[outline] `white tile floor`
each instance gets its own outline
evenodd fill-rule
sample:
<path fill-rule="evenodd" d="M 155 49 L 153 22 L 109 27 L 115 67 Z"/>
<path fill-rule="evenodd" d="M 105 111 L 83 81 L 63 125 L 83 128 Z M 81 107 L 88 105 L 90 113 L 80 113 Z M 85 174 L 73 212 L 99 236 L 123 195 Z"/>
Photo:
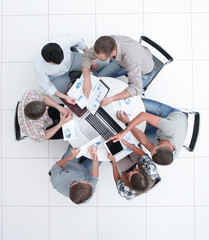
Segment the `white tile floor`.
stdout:
<path fill-rule="evenodd" d="M 0 107 L 0 136 L 1 140 L 0 149 L 1 157 L 0 200 L 1 208 L 0 229 L 1 233 L 0 240 L 49 240 L 68 239 L 79 240 L 83 239 L 100 240 L 113 239 L 168 240 L 209 240 L 209 175 L 208 131 L 209 113 L 209 75 L 207 70 L 209 65 L 209 0 L 178 0 L 174 1 L 158 0 L 108 0 L 104 1 L 100 0 L 0 0 L 0 10 L 1 14 L 0 23 L 0 61 L 1 90 Z M 57 193 L 50 185 L 47 173 L 53 163 L 61 157 L 65 150 L 67 145 L 61 141 L 37 144 L 27 139 L 21 142 L 15 142 L 13 125 L 16 102 L 25 90 L 37 88 L 33 68 L 33 58 L 40 48 L 51 38 L 66 33 L 74 33 L 82 35 L 90 47 L 96 38 L 105 34 L 124 34 L 139 40 L 140 35 L 145 34 L 159 43 L 174 57 L 175 61 L 162 70 L 147 92 L 147 97 L 162 101 L 178 108 L 191 108 L 201 112 L 201 127 L 198 141 L 194 154 L 183 150 L 180 155 L 171 166 L 158 168 L 163 180 L 158 187 L 146 195 L 141 196 L 131 201 L 123 200 L 117 193 L 114 185 L 110 163 L 105 163 L 101 166 L 99 182 L 95 196 L 89 204 L 80 207 L 70 203 L 68 199 Z"/>

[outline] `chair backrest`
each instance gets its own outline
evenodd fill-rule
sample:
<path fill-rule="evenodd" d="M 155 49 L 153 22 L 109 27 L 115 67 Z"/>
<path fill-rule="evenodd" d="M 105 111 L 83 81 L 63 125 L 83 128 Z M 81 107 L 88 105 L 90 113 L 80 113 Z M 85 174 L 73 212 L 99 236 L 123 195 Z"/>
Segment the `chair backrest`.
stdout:
<path fill-rule="evenodd" d="M 142 41 L 146 42 L 146 43 L 154 48 L 168 60 L 165 62 L 162 61 L 154 55 L 152 53 L 154 63 L 155 65 L 155 73 L 151 78 L 150 80 L 144 88 L 144 92 L 145 92 L 150 84 L 154 79 L 163 67 L 167 64 L 173 61 L 173 59 L 170 54 L 169 54 L 159 45 L 149 38 L 145 36 L 141 36 L 140 41 L 138 42 L 142 43 Z"/>
<path fill-rule="evenodd" d="M 199 112 L 197 112 L 185 109 L 185 110 L 182 111 L 187 115 L 188 123 L 188 127 L 187 134 L 185 142 L 183 146 L 189 151 L 193 151 L 195 147 L 198 136 L 200 123 L 200 116 Z"/>

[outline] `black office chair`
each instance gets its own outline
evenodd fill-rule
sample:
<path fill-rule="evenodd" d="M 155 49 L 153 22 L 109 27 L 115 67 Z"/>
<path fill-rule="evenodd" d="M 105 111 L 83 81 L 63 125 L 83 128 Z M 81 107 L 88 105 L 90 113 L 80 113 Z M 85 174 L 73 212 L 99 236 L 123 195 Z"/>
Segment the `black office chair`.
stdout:
<path fill-rule="evenodd" d="M 149 49 L 150 44 L 154 49 L 155 49 L 168 60 L 165 62 L 161 61 L 159 58 L 152 54 L 154 63 L 155 65 L 156 70 L 155 73 L 145 87 L 144 86 L 143 93 L 147 90 L 148 87 L 154 79 L 158 74 L 163 67 L 167 64 L 173 61 L 173 58 L 159 45 L 152 40 L 145 36 L 141 36 L 140 41 L 138 42 L 142 43 L 142 41 L 146 42 Z"/>
<path fill-rule="evenodd" d="M 71 71 L 70 73 L 69 71 L 69 76 L 72 82 L 73 81 L 75 81 L 78 77 L 79 79 L 82 74 L 82 71 Z M 71 51 L 77 52 L 79 51 L 75 48 L 77 47 L 72 46 L 71 49 Z"/>
<path fill-rule="evenodd" d="M 182 111 L 186 114 L 188 121 L 188 127 L 187 134 L 185 142 L 183 146 L 189 151 L 193 151 L 195 147 L 198 136 L 200 123 L 200 116 L 199 112 L 197 112 L 185 109 L 185 110 Z"/>

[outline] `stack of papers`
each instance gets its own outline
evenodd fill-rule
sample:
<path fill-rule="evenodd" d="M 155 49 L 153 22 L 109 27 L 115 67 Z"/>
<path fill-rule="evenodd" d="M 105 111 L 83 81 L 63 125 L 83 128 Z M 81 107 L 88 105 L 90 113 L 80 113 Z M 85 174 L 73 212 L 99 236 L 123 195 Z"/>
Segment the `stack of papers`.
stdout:
<path fill-rule="evenodd" d="M 102 145 L 103 142 L 101 136 L 98 136 L 98 137 L 86 143 L 86 144 L 79 148 L 80 150 L 79 154 L 75 157 L 77 158 L 81 157 L 83 155 L 87 155 L 89 147 L 91 146 L 93 147 L 97 147 L 98 150 L 99 148 L 103 147 L 103 143 Z"/>
<path fill-rule="evenodd" d="M 83 86 L 84 80 L 82 75 L 81 78 L 76 80 L 76 81 L 70 89 L 67 94 L 71 97 L 76 98 L 76 102 L 81 109 L 82 109 L 85 107 L 94 115 L 100 105 L 100 103 L 99 103 L 106 95 L 108 91 L 108 88 L 104 85 L 102 83 L 98 78 L 92 75 L 91 74 L 91 78 L 92 90 L 91 90 L 89 98 L 86 98 L 84 95 L 83 90 Z"/>
<path fill-rule="evenodd" d="M 125 99 L 112 102 L 113 107 L 116 113 L 118 111 L 122 111 L 126 112 L 130 120 L 130 121 L 134 119 L 136 116 L 138 114 L 134 112 L 136 112 L 134 108 L 134 106 L 133 99 L 131 98 L 127 98 L 129 99 Z M 136 114 L 133 114 L 134 113 Z"/>

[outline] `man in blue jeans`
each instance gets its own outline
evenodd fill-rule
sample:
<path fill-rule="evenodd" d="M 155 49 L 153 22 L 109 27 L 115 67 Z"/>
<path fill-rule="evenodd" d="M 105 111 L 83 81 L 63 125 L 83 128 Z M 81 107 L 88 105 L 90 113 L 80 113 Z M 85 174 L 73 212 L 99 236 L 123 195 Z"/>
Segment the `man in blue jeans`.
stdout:
<path fill-rule="evenodd" d="M 165 104 L 152 100 L 142 98 L 146 111 L 139 114 L 130 122 L 128 115 L 124 112 L 119 111 L 117 114 L 117 118 L 126 124 L 127 127 L 120 133 L 113 136 L 110 140 L 118 141 L 123 139 L 126 134 L 131 130 L 134 135 L 139 139 L 142 145 L 143 145 L 151 152 L 152 158 L 157 164 L 164 165 L 168 165 L 172 163 L 174 158 L 178 156 L 180 150 L 184 143 L 186 137 L 187 131 L 187 118 L 185 114 L 177 109 L 171 107 Z M 144 133 L 134 127 L 144 121 L 147 121 L 147 126 Z"/>
<path fill-rule="evenodd" d="M 97 75 L 99 77 L 105 76 L 114 78 L 128 73 L 128 87 L 121 92 L 113 96 L 104 98 L 100 101 L 101 106 L 105 106 L 116 100 L 125 99 L 133 96 L 140 95 L 144 87 L 149 83 L 151 78 L 155 72 L 155 68 L 151 53 L 148 48 L 143 46 L 137 41 L 126 36 L 113 35 L 111 36 L 103 36 L 96 40 L 94 46 L 85 52 L 82 58 L 82 69 L 84 80 L 83 90 L 86 97 L 88 98 L 91 90 L 90 72 L 91 62 L 96 59 L 103 61 L 110 59 L 110 63 L 101 70 Z"/>
<path fill-rule="evenodd" d="M 91 147 L 89 148 L 89 152 L 91 156 L 92 160 L 84 157 L 84 160 L 80 161 L 82 159 L 75 159 L 79 152 L 79 148 L 73 148 L 69 145 L 67 150 L 62 159 L 53 165 L 50 172 L 50 180 L 54 188 L 59 192 L 67 197 L 69 197 L 74 203 L 79 204 L 88 202 L 92 197 L 95 191 L 96 185 L 98 181 L 99 170 L 99 166 L 102 162 L 98 162 L 97 152 L 97 148 Z"/>

